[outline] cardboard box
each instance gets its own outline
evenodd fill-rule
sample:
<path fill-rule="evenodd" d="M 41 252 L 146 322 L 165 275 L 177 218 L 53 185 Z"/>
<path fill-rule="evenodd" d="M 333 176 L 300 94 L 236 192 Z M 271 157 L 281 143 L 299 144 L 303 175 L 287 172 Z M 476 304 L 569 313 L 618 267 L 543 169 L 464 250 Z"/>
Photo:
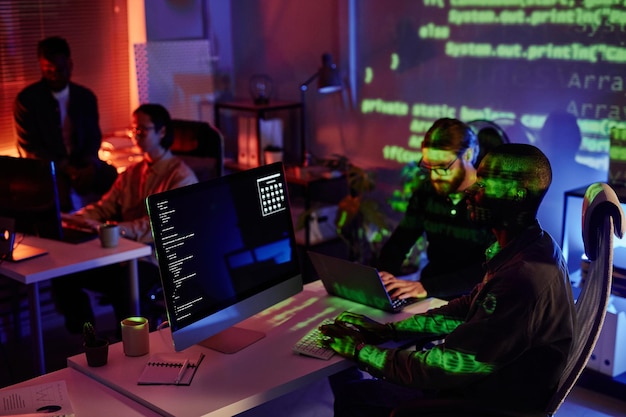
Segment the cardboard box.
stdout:
<path fill-rule="evenodd" d="M 612 296 L 598 341 L 595 347 L 587 366 L 589 368 L 610 376 L 614 377 L 626 372 L 626 298 Z"/>

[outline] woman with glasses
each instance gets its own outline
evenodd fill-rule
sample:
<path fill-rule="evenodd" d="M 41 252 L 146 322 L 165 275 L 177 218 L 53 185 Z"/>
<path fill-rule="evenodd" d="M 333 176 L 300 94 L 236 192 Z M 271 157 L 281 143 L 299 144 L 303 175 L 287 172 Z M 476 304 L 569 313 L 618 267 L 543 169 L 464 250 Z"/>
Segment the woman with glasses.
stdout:
<path fill-rule="evenodd" d="M 478 153 L 477 137 L 469 126 L 457 119 L 443 118 L 436 121 L 427 132 L 422 143 L 422 157 L 419 163 L 421 179 L 411 197 L 405 215 L 382 249 L 377 266 L 390 294 L 395 298 L 425 297 L 429 296 L 447 299 L 469 292 L 483 277 L 484 250 L 493 242 L 494 238 L 489 228 L 471 223 L 464 200 L 464 191 L 476 181 L 475 159 Z M 426 239 L 428 264 L 419 272 L 419 280 L 398 279 L 402 264 L 410 249 L 423 234 Z"/>

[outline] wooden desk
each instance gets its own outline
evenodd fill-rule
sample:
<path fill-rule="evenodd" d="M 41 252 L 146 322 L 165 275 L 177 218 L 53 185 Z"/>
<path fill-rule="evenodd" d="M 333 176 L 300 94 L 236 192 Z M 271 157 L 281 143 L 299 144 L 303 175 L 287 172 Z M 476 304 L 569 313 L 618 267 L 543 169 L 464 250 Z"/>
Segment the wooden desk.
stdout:
<path fill-rule="evenodd" d="M 137 263 L 137 259 L 151 254 L 152 250 L 150 246 L 126 239 L 120 239 L 118 246 L 114 248 L 102 248 L 98 239 L 78 244 L 72 244 L 29 236 L 25 236 L 21 243 L 28 245 L 42 248 L 48 251 L 46 255 L 16 263 L 4 262 L 0 264 L 0 274 L 4 275 L 28 286 L 29 305 L 30 309 L 31 331 L 35 342 L 35 354 L 40 374 L 45 373 L 45 365 L 39 294 L 39 282 L 73 273 L 122 262 L 129 261 L 130 292 L 135 314 L 139 313 L 139 293 Z"/>
<path fill-rule="evenodd" d="M 2 389 L 6 390 L 61 381 L 65 381 L 72 406 L 75 416 L 104 417 L 116 416 L 125 417 L 158 417 L 158 414 L 123 395 L 103 385 L 83 374 L 70 368 L 66 368 L 31 379 Z"/>
<path fill-rule="evenodd" d="M 239 327 L 260 330 L 266 333 L 266 337 L 233 355 L 224 354 L 196 345 L 185 350 L 189 352 L 203 351 L 206 356 L 200 366 L 191 386 L 138 386 L 137 380 L 147 361 L 149 355 L 141 357 L 124 357 L 121 342 L 110 346 L 108 365 L 94 369 L 87 366 L 84 353 L 68 358 L 69 367 L 74 368 L 165 416 L 232 416 L 247 410 L 347 368 L 353 364 L 337 355 L 327 361 L 297 355 L 292 352 L 292 346 L 307 332 L 319 324 L 324 318 L 333 317 L 346 310 L 359 312 L 381 321 L 394 321 L 446 303 L 440 300 L 429 299 L 414 305 L 401 313 L 391 314 L 335 297 L 328 296 L 319 280 L 306 285 L 304 291 L 264 311 L 241 323 Z M 150 333 L 150 353 L 173 351 L 169 329 Z"/>

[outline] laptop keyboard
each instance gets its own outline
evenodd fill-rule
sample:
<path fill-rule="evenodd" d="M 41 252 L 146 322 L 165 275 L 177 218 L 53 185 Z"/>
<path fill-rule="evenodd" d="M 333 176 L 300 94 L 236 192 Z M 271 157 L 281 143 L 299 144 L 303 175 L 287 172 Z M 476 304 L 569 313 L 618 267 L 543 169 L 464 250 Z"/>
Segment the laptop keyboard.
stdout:
<path fill-rule="evenodd" d="M 393 309 L 396 310 L 400 309 L 409 304 L 406 299 L 392 299 L 391 301 Z"/>
<path fill-rule="evenodd" d="M 414 298 L 410 297 L 412 298 L 400 299 L 393 299 L 392 302 L 392 306 L 395 311 L 399 311 L 408 306 L 417 302 L 421 300 L 420 298 Z"/>
<path fill-rule="evenodd" d="M 325 360 L 330 359 L 335 353 L 332 349 L 322 346 L 320 342 L 322 335 L 321 331 L 319 330 L 319 326 L 326 324 L 332 324 L 335 319 L 325 319 L 298 341 L 293 347 L 293 352 L 303 355 Z"/>

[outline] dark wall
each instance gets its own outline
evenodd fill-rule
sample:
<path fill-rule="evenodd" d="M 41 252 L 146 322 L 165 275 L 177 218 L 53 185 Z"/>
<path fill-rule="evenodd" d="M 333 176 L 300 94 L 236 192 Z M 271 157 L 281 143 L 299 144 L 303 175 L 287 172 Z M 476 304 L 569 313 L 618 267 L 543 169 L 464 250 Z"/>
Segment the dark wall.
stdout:
<path fill-rule="evenodd" d="M 626 115 L 621 109 L 624 96 L 623 61 L 626 55 L 620 39 L 626 34 L 618 12 L 608 7 L 588 7 L 578 0 L 568 6 L 518 7 L 451 6 L 445 2 L 417 2 L 413 1 L 369 2 L 330 1 L 300 2 L 273 0 L 255 2 L 233 1 L 232 27 L 235 68 L 235 93 L 246 95 L 248 75 L 263 71 L 275 79 L 276 95 L 286 99 L 298 99 L 297 86 L 318 65 L 320 52 L 331 52 L 340 66 L 349 89 L 342 95 L 322 96 L 310 90 L 306 98 L 312 140 L 311 151 L 322 156 L 339 153 L 366 167 L 399 171 L 404 164 L 419 157 L 419 145 L 426 129 L 439 116 L 448 115 L 468 121 L 475 119 L 496 120 L 509 134 L 512 141 L 533 143 L 543 149 L 554 163 L 555 171 L 553 187 L 540 213 L 542 224 L 560 241 L 563 191 L 599 180 L 607 181 L 609 128 L 623 126 Z M 440 112 L 414 112 L 420 105 Z"/>

